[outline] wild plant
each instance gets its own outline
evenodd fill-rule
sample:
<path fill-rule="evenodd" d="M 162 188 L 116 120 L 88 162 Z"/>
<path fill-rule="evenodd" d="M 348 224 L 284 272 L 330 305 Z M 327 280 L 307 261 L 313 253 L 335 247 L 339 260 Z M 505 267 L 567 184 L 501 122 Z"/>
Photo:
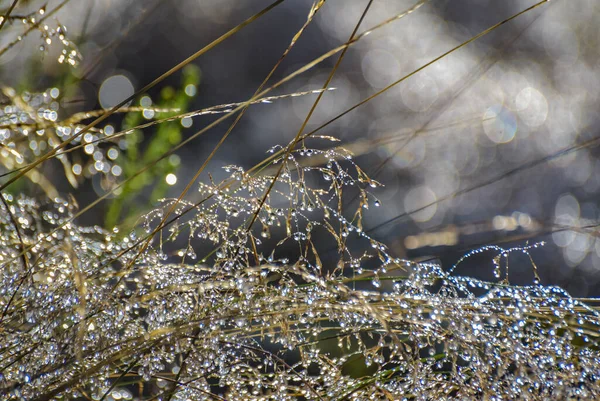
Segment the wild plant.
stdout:
<path fill-rule="evenodd" d="M 0 395 L 9 400 L 280 400 L 595 399 L 598 395 L 600 317 L 592 301 L 573 298 L 561 288 L 541 284 L 534 256 L 541 243 L 505 248 L 492 244 L 470 251 L 448 270 L 431 260 L 415 261 L 398 257 L 363 224 L 364 216 L 381 206 L 375 192 L 381 185 L 357 164 L 351 148 L 319 130 L 454 51 L 502 25 L 504 20 L 353 106 L 319 128 L 307 132 L 308 121 L 324 95 L 348 49 L 367 34 L 419 10 L 424 1 L 360 34 L 358 30 L 373 1 L 369 1 L 347 42 L 268 87 L 278 63 L 249 100 L 192 111 L 151 105 L 125 106 L 129 99 L 109 110 L 88 111 L 63 117 L 58 103 L 59 87 L 39 93 L 19 93 L 5 86 L 0 134 L 5 177 L 0 208 Z M 131 194 L 134 180 L 212 127 L 238 115 L 208 159 L 212 157 L 248 109 L 260 103 L 285 102 L 300 95 L 315 99 L 309 114 L 292 140 L 269 149 L 266 158 L 252 167 L 225 165 L 226 179 L 195 182 L 209 162 L 205 160 L 179 197 L 162 199 L 131 228 L 83 227 L 76 219 L 96 204 L 79 207 L 71 196 L 61 199 L 40 166 L 54 157 L 61 161 L 66 179 L 75 187 L 91 176 L 102 175 L 107 184 L 98 202 L 119 191 Z M 126 140 L 141 130 L 208 114 L 220 117 L 187 139 L 160 148 L 140 164 L 122 154 L 137 144 Z M 278 95 L 269 92 L 337 53 L 338 59 L 321 88 Z M 476 254 L 489 254 L 494 266 L 492 281 L 455 274 L 455 269 Z M 510 283 L 509 259 L 514 253 L 527 256 L 535 281 L 523 287 Z M 283 1 L 279 0 L 139 91 L 138 96 Z M 8 191 L 10 185 L 26 178 L 43 188 L 47 196 L 35 197 Z M 150 116 L 146 122 L 132 116 L 120 131 L 102 123 L 116 112 Z M 283 60 L 326 1 L 314 1 L 305 23 L 279 60 Z M 8 21 L 16 0 L 1 22 Z"/>

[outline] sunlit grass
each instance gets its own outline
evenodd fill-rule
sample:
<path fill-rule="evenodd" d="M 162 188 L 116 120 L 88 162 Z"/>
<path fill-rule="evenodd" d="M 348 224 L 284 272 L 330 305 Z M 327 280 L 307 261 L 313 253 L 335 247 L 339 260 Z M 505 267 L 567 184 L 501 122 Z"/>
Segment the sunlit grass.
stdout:
<path fill-rule="evenodd" d="M 59 118 L 57 103 L 60 87 L 31 95 L 4 88 L 2 162 L 6 169 L 0 213 L 0 339 L 0 394 L 7 399 L 171 400 L 290 399 L 324 400 L 401 399 L 593 399 L 598 396 L 600 321 L 593 299 L 575 299 L 559 288 L 540 285 L 535 256 L 541 243 L 508 248 L 490 244 L 470 251 L 456 264 L 481 253 L 493 260 L 493 281 L 460 276 L 429 261 L 416 262 L 398 257 L 372 234 L 383 225 L 595 143 L 590 140 L 515 168 L 365 230 L 362 217 L 381 205 L 371 191 L 382 185 L 353 161 L 381 144 L 400 143 L 397 153 L 417 135 L 434 135 L 440 128 L 473 124 L 468 119 L 344 145 L 321 130 L 402 83 L 501 26 L 544 4 L 544 0 L 504 19 L 419 66 L 310 131 L 307 126 L 351 47 L 373 32 L 409 17 L 428 2 L 422 1 L 366 30 L 360 30 L 373 1 L 367 1 L 346 42 L 310 61 L 272 84 L 270 79 L 327 2 L 315 1 L 308 10 L 306 21 L 289 42 L 282 55 L 249 99 L 192 111 L 126 105 L 226 40 L 282 3 L 278 0 L 193 54 L 109 110 L 93 110 Z M 184 189 L 173 199 L 152 199 L 156 206 L 142 215 L 122 216 L 117 228 L 83 227 L 76 220 L 203 134 L 236 116 L 207 157 L 199 161 L 191 177 L 181 177 Z M 196 182 L 249 109 L 308 95 L 315 98 L 300 128 L 253 167 L 225 166 L 226 179 Z M 140 131 L 183 119 L 219 115 L 188 138 L 165 145 L 123 173 L 114 145 Z M 58 158 L 72 187 L 96 174 L 109 175 L 112 183 L 97 199 L 80 209 L 73 199 L 60 199 L 43 165 Z M 309 91 L 278 94 L 272 92 L 336 55 L 337 59 L 322 85 Z M 510 283 L 509 259 L 518 254 L 527 256 L 534 281 L 526 287 Z M 99 128 L 112 114 L 142 112 L 149 120 L 120 130 Z M 26 178 L 46 191 L 46 198 L 9 192 Z M 88 154 L 87 174 L 75 168 L 75 155 Z M 191 190 L 197 191 L 195 201 L 186 200 Z M 43 18 L 25 30 L 37 29 Z M 389 158 L 374 170 L 376 175 Z"/>

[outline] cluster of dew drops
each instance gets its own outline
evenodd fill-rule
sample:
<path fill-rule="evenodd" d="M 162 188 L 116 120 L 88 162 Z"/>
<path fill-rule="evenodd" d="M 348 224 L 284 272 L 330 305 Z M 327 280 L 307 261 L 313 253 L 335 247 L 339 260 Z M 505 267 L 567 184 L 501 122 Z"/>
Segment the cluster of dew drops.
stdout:
<path fill-rule="evenodd" d="M 47 11 L 45 5 L 37 10 L 26 15 L 20 16 L 9 16 L 9 23 L 13 24 L 19 21 L 27 30 L 34 29 L 40 33 L 40 38 L 41 42 L 39 46 L 39 50 L 44 53 L 48 53 L 50 48 L 57 43 L 62 46 L 60 53 L 57 59 L 58 62 L 62 64 L 64 63 L 74 67 L 78 65 L 82 58 L 82 56 L 77 47 L 67 36 L 67 28 L 56 20 L 55 27 L 46 22 L 44 17 Z M 24 39 L 24 33 L 16 37 L 16 44 Z"/>
<path fill-rule="evenodd" d="M 2 163 L 8 170 L 20 168 L 36 160 L 64 142 L 74 137 L 69 146 L 57 153 L 56 158 L 62 163 L 66 177 L 75 188 L 81 176 L 90 177 L 96 174 L 101 174 L 115 178 L 122 174 L 122 169 L 116 161 L 126 144 L 123 140 L 111 140 L 116 131 L 112 125 L 108 124 L 102 128 L 91 127 L 82 135 L 80 134 L 89 119 L 97 116 L 98 112 L 81 112 L 62 119 L 61 94 L 59 88 L 51 88 L 43 92 L 37 93 L 26 92 L 18 93 L 11 87 L 2 87 L 0 97 L 0 136 Z"/>
<path fill-rule="evenodd" d="M 66 177 L 75 188 L 80 176 L 88 177 L 100 173 L 112 181 L 122 174 L 122 168 L 115 162 L 125 144 L 124 140 L 112 144 L 109 137 L 116 132 L 110 123 L 103 128 L 90 127 L 85 135 L 77 136 L 86 125 L 86 120 L 97 117 L 99 112 L 87 112 L 77 113 L 65 118 L 61 103 L 62 99 L 59 88 L 52 88 L 40 93 L 25 92 L 19 93 L 10 87 L 2 85 L 0 96 L 0 153 L 2 164 L 9 170 L 19 169 L 72 137 L 76 137 L 69 148 L 55 156 L 64 166 Z M 33 31 L 39 31 L 41 43 L 38 49 L 46 54 L 57 43 L 61 48 L 57 61 L 76 68 L 82 57 L 76 46 L 67 36 L 67 28 L 56 20 L 54 25 L 46 19 L 46 5 L 26 15 L 10 15 L 7 23 L 13 26 L 20 24 L 25 27 L 25 31 L 9 46 L 13 46 L 24 39 L 26 35 Z M 33 171 L 28 177 L 38 184 L 52 186 L 39 172 Z M 108 142 L 108 145 L 100 146 L 99 142 Z M 45 191 L 49 194 L 56 195 L 55 191 Z"/>
<path fill-rule="evenodd" d="M 58 199 L 46 202 L 5 195 L 6 207 L 0 204 L 0 337 L 0 395 L 7 400 L 71 399 L 116 400 L 159 398 L 172 393 L 171 400 L 248 399 L 264 400 L 463 399 L 598 399 L 600 366 L 599 340 L 600 318 L 595 309 L 572 298 L 559 288 L 540 285 L 516 286 L 505 280 L 489 282 L 453 274 L 432 263 L 417 263 L 393 258 L 389 249 L 366 234 L 359 220 L 375 200 L 366 190 L 375 184 L 354 164 L 349 153 L 339 149 L 273 148 L 271 167 L 256 175 L 236 166 L 226 166 L 230 176 L 218 184 L 210 180 L 199 186 L 199 202 L 168 200 L 144 219 L 139 230 L 126 235 L 93 227 L 80 227 L 71 220 L 76 207 L 70 202 Z M 358 190 L 360 202 L 354 213 L 341 212 L 342 197 L 353 195 Z M 506 257 L 512 252 L 528 252 L 535 246 L 510 249 L 495 247 L 480 250 Z"/>

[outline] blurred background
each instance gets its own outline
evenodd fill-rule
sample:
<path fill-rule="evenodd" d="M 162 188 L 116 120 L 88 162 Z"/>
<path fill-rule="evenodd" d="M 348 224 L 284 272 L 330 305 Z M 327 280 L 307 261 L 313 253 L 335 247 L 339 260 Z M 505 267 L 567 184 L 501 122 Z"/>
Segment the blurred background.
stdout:
<path fill-rule="evenodd" d="M 374 191 L 382 206 L 365 213 L 365 231 L 389 246 L 394 256 L 416 260 L 435 259 L 448 269 L 463 255 L 488 243 L 509 247 L 545 241 L 545 247 L 531 251 L 543 284 L 561 286 L 577 297 L 600 296 L 600 242 L 597 237 L 600 214 L 600 162 L 597 138 L 600 74 L 599 2 L 593 0 L 559 1 L 544 4 L 439 61 L 324 128 L 320 134 L 336 136 L 356 154 L 356 163 L 385 186 Z M 262 0 L 175 0 L 169 1 L 79 0 L 70 2 L 48 20 L 50 25 L 64 25 L 83 58 L 74 70 L 57 63 L 62 46 L 40 46 L 39 34 L 33 34 L 0 56 L 0 75 L 3 85 L 35 92 L 51 87 L 64 88 L 58 98 L 63 114 L 111 107 L 271 2 Z M 336 90 L 327 92 L 308 125 L 312 130 L 365 98 L 495 24 L 534 4 L 530 1 L 458 0 L 432 0 L 410 15 L 374 32 L 351 47 L 332 83 Z M 194 62 L 196 69 L 173 75 L 135 102 L 192 109 L 249 99 L 305 21 L 311 5 L 311 0 L 288 0 Z M 280 100 L 251 107 L 207 168 L 216 182 L 226 177 L 225 165 L 236 164 L 248 169 L 266 156 L 265 151 L 276 144 L 287 144 L 296 134 L 315 99 L 314 95 Z M 368 0 L 328 0 L 271 80 L 271 84 L 348 39 Z M 163 196 L 177 197 L 229 126 L 225 122 L 188 144 L 136 189 L 147 199 L 154 199 L 154 184 L 164 186 Z M 75 175 L 89 175 L 91 180 L 81 180 L 73 191 L 58 160 L 45 166 L 60 193 L 73 193 L 82 208 L 107 190 L 94 167 L 72 166 Z M 166 134 L 153 126 L 133 137 L 142 150 L 161 135 L 181 135 L 175 141 L 189 137 L 217 117 L 202 116 L 175 121 Z M 335 60 L 335 56 L 280 88 L 277 95 L 321 88 Z M 415 5 L 413 0 L 375 0 L 359 31 L 364 30 Z M 492 279 L 492 254 L 480 253 L 458 266 L 457 273 Z M 526 285 L 534 280 L 528 256 L 515 254 L 511 258 L 510 282 Z M 106 201 L 81 217 L 81 223 L 104 225 L 112 203 Z M 0 36 L 3 47 L 24 29 L 18 18 L 7 23 Z M 122 115 L 110 119 L 103 130 L 111 133 L 133 123 Z M 13 15 L 29 15 L 38 11 L 39 2 L 22 0 Z M 135 125 L 156 117 L 151 113 L 136 117 Z M 111 171 L 115 183 L 128 171 Z M 45 9 L 50 10 L 63 2 L 50 0 Z M 126 204 L 118 203 L 114 209 L 128 213 Z M 4 0 L 0 8 L 5 11 L 13 1 Z M 127 142 L 114 150 L 127 153 Z M 193 202 L 198 195 L 193 190 L 187 198 Z M 128 155 L 133 169 L 137 156 Z"/>

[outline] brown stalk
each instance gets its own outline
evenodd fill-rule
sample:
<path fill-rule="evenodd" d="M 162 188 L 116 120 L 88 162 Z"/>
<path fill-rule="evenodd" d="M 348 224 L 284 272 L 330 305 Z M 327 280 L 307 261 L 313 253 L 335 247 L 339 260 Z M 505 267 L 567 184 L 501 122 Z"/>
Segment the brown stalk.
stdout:
<path fill-rule="evenodd" d="M 0 23 L 0 30 L 2 29 L 9 18 L 13 10 L 17 4 L 19 0 L 13 0 L 12 4 L 11 5 L 5 14 L 2 18 L 2 20 Z"/>

